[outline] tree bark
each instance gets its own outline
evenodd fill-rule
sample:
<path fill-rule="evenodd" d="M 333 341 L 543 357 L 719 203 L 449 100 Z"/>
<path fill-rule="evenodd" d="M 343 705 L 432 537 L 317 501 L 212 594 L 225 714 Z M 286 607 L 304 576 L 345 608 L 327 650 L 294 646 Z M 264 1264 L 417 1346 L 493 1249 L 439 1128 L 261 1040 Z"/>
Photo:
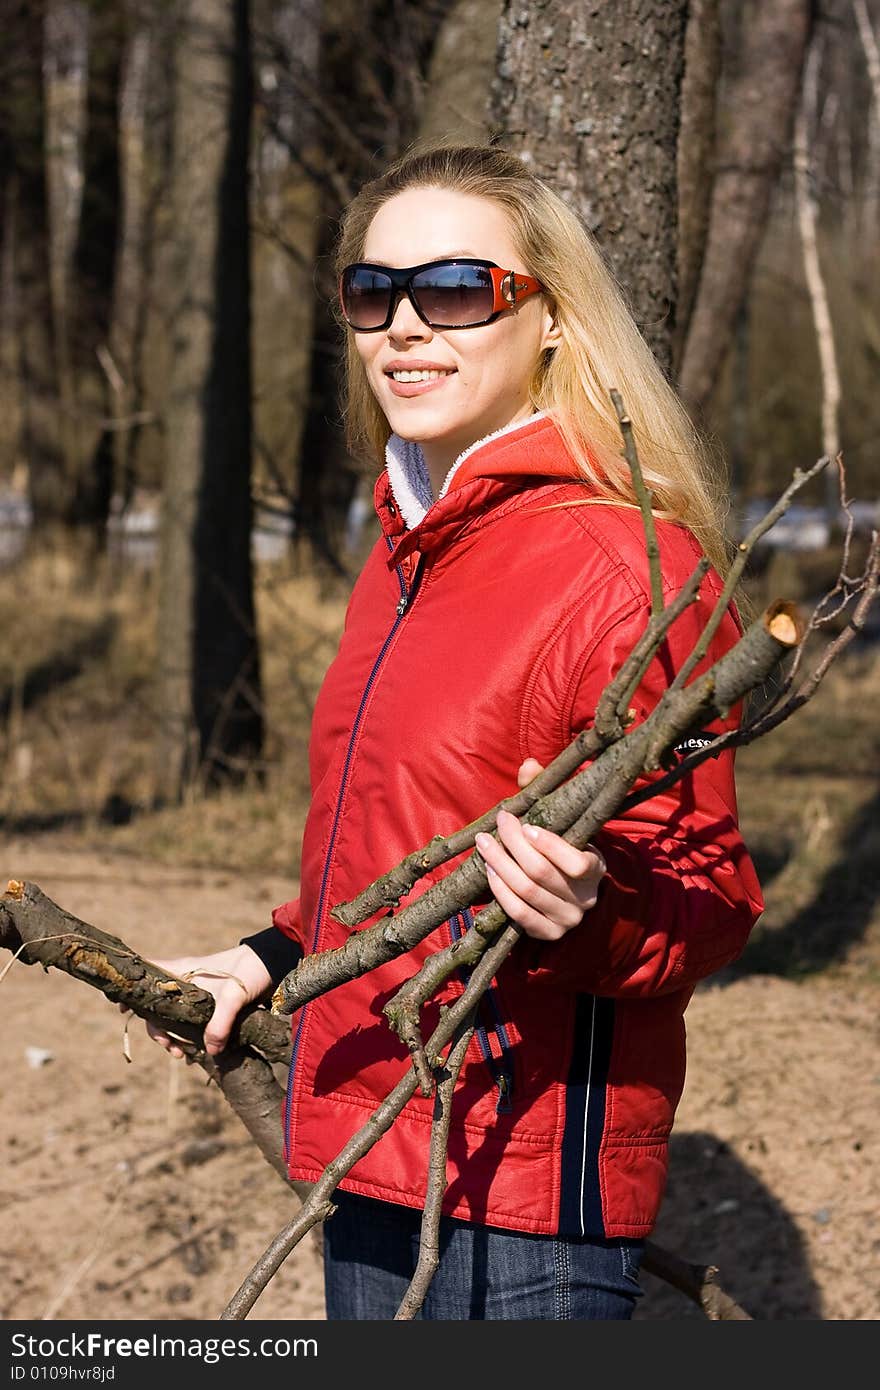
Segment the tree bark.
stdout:
<path fill-rule="evenodd" d="M 36 526 L 53 513 L 55 492 L 64 491 L 64 460 L 59 428 L 50 287 L 46 175 L 44 158 L 43 41 L 44 7 L 40 0 L 20 0 L 11 13 L 0 51 L 0 124 L 2 128 L 4 182 L 8 201 L 6 229 L 13 236 L 11 277 L 14 286 L 11 319 L 19 376 L 20 436 L 12 442 L 14 455 L 24 458 L 30 506 Z"/>
<path fill-rule="evenodd" d="M 498 141 L 522 158 L 576 210 L 599 241 L 630 302 L 632 314 L 664 370 L 670 370 L 676 298 L 675 274 L 677 231 L 676 156 L 687 8 L 684 0 L 621 0 L 613 5 L 565 0 L 536 0 L 527 7 L 521 0 L 505 0 L 500 23 L 497 71 L 492 97 L 492 116 Z"/>
<path fill-rule="evenodd" d="M 818 78 L 822 48 L 818 30 L 812 38 L 805 67 L 802 92 L 795 121 L 794 146 L 795 198 L 805 275 L 810 301 L 820 365 L 822 388 L 822 452 L 834 458 L 841 448 L 839 420 L 841 391 L 834 331 L 825 279 L 822 269 L 818 236 L 819 215 L 815 187 L 815 164 L 813 153 L 818 107 Z M 832 476 L 825 479 L 825 511 L 830 531 L 837 527 L 840 502 L 837 480 Z"/>
<path fill-rule="evenodd" d="M 127 30 L 121 64 L 118 119 L 120 206 L 118 244 L 108 336 L 109 357 L 102 359 L 108 377 L 110 414 L 115 423 L 112 435 L 112 490 L 118 510 L 126 509 L 135 487 L 135 459 L 140 430 L 140 417 L 144 414 L 143 343 L 155 249 L 154 244 L 157 202 L 163 183 L 156 143 L 151 96 L 161 69 L 158 36 L 144 0 L 126 0 Z"/>
<path fill-rule="evenodd" d="M 789 146 L 811 22 L 811 0 L 752 0 L 743 18 L 743 45 L 723 101 L 729 120 L 719 139 L 706 250 L 695 307 L 682 357 L 679 390 L 696 416 L 704 411 L 732 343 L 736 318 L 749 286 L 752 269 L 766 226 L 772 193 Z"/>
<path fill-rule="evenodd" d="M 74 260 L 79 231 L 85 179 L 84 156 L 90 53 L 90 14 L 85 0 L 47 0 L 44 24 L 44 51 L 45 169 L 49 238 L 49 282 L 57 380 L 60 438 L 65 459 L 64 485 L 53 489 L 45 498 L 45 506 L 57 509 L 53 520 L 63 520 L 73 508 L 81 422 L 77 408 L 72 336 Z M 43 512 L 34 517 L 38 525 L 43 520 Z"/>
<path fill-rule="evenodd" d="M 483 144 L 488 140 L 490 128 L 489 97 L 494 73 L 502 0 L 457 0 L 447 15 L 438 33 L 427 72 L 427 84 L 419 131 L 419 139 L 457 141 L 467 144 Z"/>
<path fill-rule="evenodd" d="M 877 230 L 880 225 L 880 46 L 865 0 L 852 0 L 852 7 L 867 70 L 872 96 L 868 110 L 865 114 L 866 140 L 865 172 L 858 229 L 860 241 L 872 246 L 877 240 Z M 860 254 L 865 254 L 860 246 Z"/>
<path fill-rule="evenodd" d="M 255 625 L 251 552 L 251 407 L 248 167 L 251 88 L 247 0 L 185 0 L 176 47 L 172 196 L 174 246 L 169 309 L 173 361 L 167 411 L 167 449 L 161 525 L 160 650 L 160 722 L 157 781 L 160 796 L 175 799 L 195 776 L 206 786 L 247 776 L 262 748 L 262 722 L 259 657 Z"/>
<path fill-rule="evenodd" d="M 48 460 L 38 453 L 32 462 L 32 499 L 35 527 L 58 524 L 87 527 L 99 542 L 108 515 L 112 478 L 112 445 L 105 422 L 112 396 L 97 354 L 108 333 L 117 240 L 118 196 L 118 87 L 124 17 L 116 7 L 73 0 L 49 0 L 43 25 L 45 192 L 48 233 L 48 286 L 52 309 L 44 331 L 51 332 L 51 386 L 58 450 Z"/>
<path fill-rule="evenodd" d="M 298 149 L 310 165 L 320 161 L 320 125 L 304 97 L 304 89 L 317 87 L 322 5 L 320 0 L 280 0 L 265 10 L 254 30 L 259 84 L 253 167 L 253 318 L 255 463 L 261 480 L 292 503 L 307 394 L 309 347 L 313 335 L 315 242 L 319 193 L 314 181 L 303 174 L 293 152 Z"/>
<path fill-rule="evenodd" d="M 696 297 L 708 233 L 716 134 L 717 91 L 721 67 L 721 37 L 718 0 L 693 0 L 689 7 L 685 43 L 684 73 L 681 92 L 681 120 L 677 155 L 678 211 L 677 285 L 678 289 L 673 347 L 674 368 L 679 368 Z"/>

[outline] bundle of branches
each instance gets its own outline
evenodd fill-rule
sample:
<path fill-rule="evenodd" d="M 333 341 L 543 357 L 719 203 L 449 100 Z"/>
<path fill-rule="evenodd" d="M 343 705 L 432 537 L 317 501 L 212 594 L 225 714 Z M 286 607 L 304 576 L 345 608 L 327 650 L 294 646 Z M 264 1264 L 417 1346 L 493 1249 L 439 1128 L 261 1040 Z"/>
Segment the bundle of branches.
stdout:
<path fill-rule="evenodd" d="M 659 552 L 648 491 L 644 483 L 629 419 L 617 392 L 612 394 L 644 523 L 653 605 L 644 634 L 600 699 L 593 724 L 526 787 L 452 835 L 435 838 L 332 913 L 336 919 L 353 928 L 385 907 L 391 910 L 370 927 L 354 932 L 344 946 L 307 956 L 276 990 L 271 1010 L 248 1010 L 220 1057 L 197 1053 L 274 1168 L 286 1177 L 277 1120 L 279 1087 L 269 1063 L 289 1060 L 288 1016 L 319 995 L 408 951 L 457 911 L 490 896 L 484 861 L 477 850 L 399 913 L 392 910 L 423 874 L 472 848 L 478 831 L 492 832 L 501 807 L 584 848 L 606 821 L 673 784 L 723 748 L 743 745 L 766 734 L 812 697 L 828 667 L 861 629 L 880 585 L 880 538 L 873 532 L 863 572 L 848 575 L 853 524 L 841 456 L 836 459 L 846 526 L 838 579 L 806 618 L 789 602 L 775 601 L 746 629 L 736 645 L 694 681 L 688 679 L 705 655 L 757 542 L 786 510 L 797 493 L 832 462 L 825 456 L 806 471 L 798 470 L 777 503 L 743 541 L 699 640 L 652 712 L 637 727 L 629 704 L 671 624 L 696 600 L 709 561 L 701 560 L 679 594 L 664 608 Z M 417 1088 L 435 1099 L 417 1270 L 395 1317 L 406 1320 L 417 1316 L 438 1263 L 440 1214 L 446 1185 L 447 1145 L 453 1092 L 475 1024 L 479 1000 L 522 933 L 494 901 L 477 914 L 470 930 L 450 946 L 433 953 L 383 1009 L 389 1023 L 409 1049 L 412 1065 L 312 1186 L 294 1184 L 303 1199 L 300 1210 L 257 1261 L 221 1315 L 226 1321 L 244 1318 L 288 1254 L 311 1229 L 333 1214 L 332 1196 L 340 1181 L 390 1126 Z M 12 882 L 0 904 L 0 942 L 28 961 L 53 965 L 97 985 L 109 997 L 196 1045 L 214 1005 L 210 995 L 139 958 L 121 942 L 71 918 L 32 885 Z M 716 1267 L 691 1264 L 648 1241 L 642 1266 L 682 1290 L 716 1320 L 749 1316 L 719 1286 Z M 787 668 L 761 709 L 721 735 L 679 757 L 674 749 L 705 723 L 724 716 L 786 662 Z M 431 1037 L 421 1038 L 420 1009 L 461 965 L 470 971 L 463 993 L 441 1013 Z M 834 620 L 840 630 L 824 644 L 812 671 L 801 676 L 808 639 Z"/>

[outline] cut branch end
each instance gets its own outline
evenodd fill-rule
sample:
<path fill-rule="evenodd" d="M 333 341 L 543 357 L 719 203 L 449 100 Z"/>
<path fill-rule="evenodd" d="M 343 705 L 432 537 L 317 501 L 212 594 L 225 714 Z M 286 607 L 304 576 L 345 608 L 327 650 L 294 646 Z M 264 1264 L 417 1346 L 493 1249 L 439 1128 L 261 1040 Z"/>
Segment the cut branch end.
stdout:
<path fill-rule="evenodd" d="M 768 632 L 783 645 L 793 647 L 799 643 L 804 633 L 804 625 L 794 603 L 779 600 L 768 608 L 765 619 Z"/>

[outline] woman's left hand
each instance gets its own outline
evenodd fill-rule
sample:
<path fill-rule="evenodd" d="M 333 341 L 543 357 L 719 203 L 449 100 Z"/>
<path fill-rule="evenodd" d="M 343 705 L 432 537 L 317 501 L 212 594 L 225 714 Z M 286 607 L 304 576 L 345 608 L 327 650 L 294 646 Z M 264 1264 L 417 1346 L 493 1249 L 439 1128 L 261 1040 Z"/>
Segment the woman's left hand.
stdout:
<path fill-rule="evenodd" d="M 529 937 L 549 941 L 558 940 L 582 921 L 584 913 L 596 904 L 599 883 L 606 872 L 605 860 L 594 846 L 580 851 L 558 835 L 544 828 L 522 824 L 516 816 L 501 809 L 497 818 L 498 840 L 487 834 L 477 834 L 476 847 L 486 864 L 490 890 L 509 919 L 519 925 Z M 524 788 L 542 769 L 536 759 L 527 759 L 518 770 L 518 785 Z"/>

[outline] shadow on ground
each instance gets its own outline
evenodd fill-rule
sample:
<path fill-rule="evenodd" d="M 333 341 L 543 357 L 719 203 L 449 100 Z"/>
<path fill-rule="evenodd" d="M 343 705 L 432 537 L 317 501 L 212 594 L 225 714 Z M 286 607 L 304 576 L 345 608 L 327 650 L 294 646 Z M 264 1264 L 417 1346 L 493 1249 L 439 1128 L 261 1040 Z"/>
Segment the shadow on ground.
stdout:
<path fill-rule="evenodd" d="M 767 928 L 759 922 L 741 957 L 724 971 L 724 983 L 752 974 L 774 974 L 787 977 L 801 977 L 840 962 L 863 940 L 880 896 L 880 790 L 860 806 L 856 814 L 840 834 L 841 854 L 825 873 L 812 900 L 779 928 Z M 760 880 L 765 887 L 785 865 L 787 855 L 772 859 L 754 855 Z"/>
<path fill-rule="evenodd" d="M 813 1278 L 802 1236 L 784 1207 L 724 1143 L 710 1134 L 699 1132 L 671 1137 L 668 1188 L 652 1240 L 690 1262 L 717 1265 L 722 1288 L 755 1320 L 821 1319 L 823 1315 L 820 1292 Z M 692 1301 L 659 1278 L 642 1273 L 643 1297 L 635 1315 L 638 1320 L 704 1319 L 704 1314 Z"/>

